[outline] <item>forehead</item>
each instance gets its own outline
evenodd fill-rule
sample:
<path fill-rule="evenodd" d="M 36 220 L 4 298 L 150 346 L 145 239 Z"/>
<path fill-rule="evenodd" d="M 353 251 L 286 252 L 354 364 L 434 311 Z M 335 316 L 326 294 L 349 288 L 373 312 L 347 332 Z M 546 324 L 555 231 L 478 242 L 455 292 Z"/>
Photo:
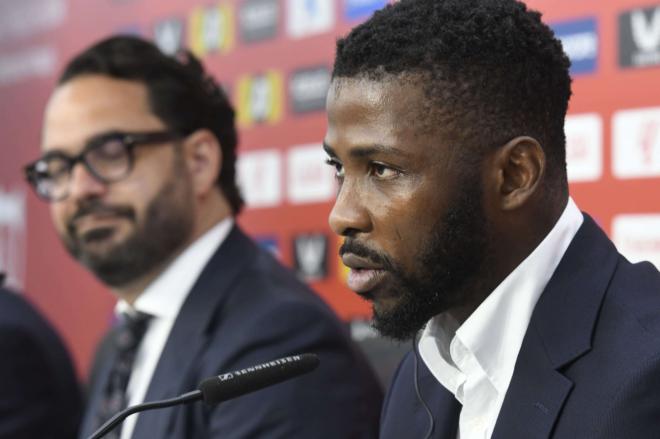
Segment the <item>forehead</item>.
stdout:
<path fill-rule="evenodd" d="M 42 149 L 46 151 L 54 149 L 73 151 L 81 149 L 83 144 L 93 136 L 111 131 L 143 131 L 163 128 L 163 123 L 150 111 L 146 86 L 139 82 L 116 79 L 100 75 L 88 75 L 75 78 L 56 88 L 47 105 L 44 116 Z"/>
<path fill-rule="evenodd" d="M 327 98 L 327 110 L 328 126 L 325 139 L 326 144 L 338 153 L 345 148 L 366 147 L 377 145 L 387 146 L 425 159 L 438 158 L 436 154 L 442 154 L 445 160 L 447 151 L 446 130 L 441 121 L 429 112 L 429 104 L 422 82 L 404 78 L 390 77 L 382 80 L 376 80 L 364 78 L 336 78 L 332 81 Z"/>

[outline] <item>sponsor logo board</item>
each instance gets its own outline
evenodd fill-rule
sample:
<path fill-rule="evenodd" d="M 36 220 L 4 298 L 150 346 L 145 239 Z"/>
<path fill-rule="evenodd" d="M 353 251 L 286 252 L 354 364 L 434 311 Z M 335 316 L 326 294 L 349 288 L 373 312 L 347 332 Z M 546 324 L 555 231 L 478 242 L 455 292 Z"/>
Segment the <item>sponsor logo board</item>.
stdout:
<path fill-rule="evenodd" d="M 556 23 L 551 26 L 554 31 L 556 36 L 561 40 L 564 51 L 571 61 L 570 73 L 573 75 L 592 73 L 597 69 L 597 63 L 599 43 L 596 18 L 586 18 L 582 19 Z"/>
<path fill-rule="evenodd" d="M 595 113 L 571 115 L 566 117 L 565 123 L 567 170 L 569 182 L 581 182 L 596 181 L 602 176 L 603 160 L 603 145 L 602 132 L 603 126 L 601 116 Z"/>
<path fill-rule="evenodd" d="M 307 281 L 313 281 L 322 279 L 327 276 L 327 261 L 328 239 L 326 234 L 316 233 L 304 234 L 296 235 L 293 240 L 294 260 L 294 266 L 296 271 L 300 277 Z"/>
<path fill-rule="evenodd" d="M 291 74 L 288 85 L 289 97 L 292 110 L 296 113 L 303 113 L 313 111 L 324 110 L 327 91 L 329 87 L 331 76 L 329 69 L 323 65 L 319 67 L 299 69 Z"/>
<path fill-rule="evenodd" d="M 226 53 L 233 47 L 234 41 L 234 23 L 233 10 L 231 6 L 227 4 L 221 4 L 209 7 L 197 7 L 192 10 L 188 21 L 189 46 L 192 52 L 199 56 L 203 56 L 209 53 L 214 52 Z"/>
<path fill-rule="evenodd" d="M 263 123 L 273 124 L 277 122 L 281 119 L 283 111 L 283 82 L 282 75 L 276 71 L 268 71 L 264 73 L 256 75 L 248 75 L 240 77 L 236 85 L 237 119 L 240 126 L 244 127 L 248 127 L 254 124 Z"/>
<path fill-rule="evenodd" d="M 612 162 L 613 174 L 617 177 L 623 179 L 653 177 L 660 176 L 660 107 L 624 110 L 615 113 L 613 117 L 613 133 L 612 138 L 613 146 Z"/>
<path fill-rule="evenodd" d="M 660 65 L 660 5 L 644 8 L 640 8 L 627 11 L 619 15 L 619 65 L 626 68 L 635 67 L 645 67 L 649 66 Z"/>
<path fill-rule="evenodd" d="M 293 38 L 301 38 L 329 31 L 334 26 L 335 20 L 335 4 L 333 0 L 287 0 L 287 24 L 286 26 L 288 35 Z"/>
<path fill-rule="evenodd" d="M 632 262 L 638 262 L 646 260 L 651 262 L 660 269 L 660 213 L 656 214 L 624 214 L 616 216 L 613 221 L 612 228 L 612 234 L 613 240 L 619 251 Z"/>
<path fill-rule="evenodd" d="M 239 32 L 241 40 L 245 42 L 254 42 L 266 40 L 274 38 L 278 32 L 279 14 L 279 4 L 277 0 L 247 0 L 242 3 L 238 11 Z"/>
<path fill-rule="evenodd" d="M 249 207 L 259 208 L 264 207 L 271 207 L 279 205 L 282 199 L 281 156 L 278 150 L 272 149 L 264 149 L 264 150 L 245 152 L 238 157 L 237 164 L 238 183 L 246 202 Z"/>
<path fill-rule="evenodd" d="M 287 197 L 289 202 L 293 204 L 299 204 L 319 202 L 324 202 L 333 199 L 336 193 L 336 184 L 334 174 L 334 169 L 325 163 L 327 156 L 320 144 L 310 144 L 293 147 L 287 152 Z"/>

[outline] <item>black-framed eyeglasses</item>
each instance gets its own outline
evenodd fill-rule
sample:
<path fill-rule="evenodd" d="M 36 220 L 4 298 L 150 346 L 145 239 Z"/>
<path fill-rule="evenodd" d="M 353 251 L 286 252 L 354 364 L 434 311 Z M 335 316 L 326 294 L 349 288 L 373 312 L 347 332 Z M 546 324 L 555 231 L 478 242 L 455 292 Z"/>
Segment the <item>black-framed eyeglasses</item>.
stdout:
<path fill-rule="evenodd" d="M 127 177 L 132 170 L 134 159 L 134 147 L 142 145 L 155 145 L 179 139 L 181 135 L 168 131 L 155 131 L 153 132 L 113 132 L 104 134 L 92 139 L 86 144 L 81 153 L 75 156 L 71 156 L 61 151 L 52 151 L 47 153 L 39 159 L 25 166 L 24 171 L 26 179 L 41 198 L 47 201 L 61 201 L 69 195 L 71 175 L 72 170 L 77 163 L 81 162 L 93 177 L 104 183 L 112 183 Z"/>

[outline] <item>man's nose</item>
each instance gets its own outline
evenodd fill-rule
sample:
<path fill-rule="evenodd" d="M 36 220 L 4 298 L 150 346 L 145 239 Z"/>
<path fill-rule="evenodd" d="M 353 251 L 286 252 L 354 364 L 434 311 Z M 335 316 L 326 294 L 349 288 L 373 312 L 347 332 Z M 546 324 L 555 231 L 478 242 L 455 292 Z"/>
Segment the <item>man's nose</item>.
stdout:
<path fill-rule="evenodd" d="M 368 208 L 363 202 L 363 194 L 360 193 L 359 185 L 349 185 L 345 181 L 338 193 L 335 203 L 329 215 L 329 224 L 331 228 L 337 235 L 344 236 L 349 236 L 358 233 L 370 232 L 372 226 Z"/>
<path fill-rule="evenodd" d="M 69 197 L 74 200 L 80 200 L 99 196 L 104 194 L 107 189 L 107 185 L 96 178 L 90 172 L 83 164 L 77 163 L 72 167 L 69 183 Z"/>

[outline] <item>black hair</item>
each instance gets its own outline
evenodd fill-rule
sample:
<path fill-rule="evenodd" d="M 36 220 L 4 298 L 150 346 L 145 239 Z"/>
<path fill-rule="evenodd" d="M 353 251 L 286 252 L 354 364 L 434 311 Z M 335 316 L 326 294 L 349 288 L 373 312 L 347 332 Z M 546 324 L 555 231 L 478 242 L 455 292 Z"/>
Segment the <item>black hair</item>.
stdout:
<path fill-rule="evenodd" d="M 78 76 L 89 74 L 99 74 L 119 79 L 139 81 L 147 87 L 149 104 L 152 111 L 171 130 L 182 135 L 187 135 L 198 129 L 205 128 L 211 130 L 219 142 L 222 153 L 222 163 L 217 183 L 229 203 L 234 214 L 238 214 L 244 203 L 236 182 L 236 161 L 238 137 L 234 121 L 235 113 L 225 93 L 215 80 L 207 74 L 199 60 L 190 51 L 182 51 L 173 57 L 165 54 L 152 43 L 134 36 L 114 36 L 96 43 L 72 59 L 66 66 L 58 81 L 59 86 Z"/>
<path fill-rule="evenodd" d="M 527 135 L 539 140 L 547 159 L 546 185 L 554 193 L 567 191 L 564 122 L 571 91 L 570 63 L 553 31 L 541 21 L 541 13 L 526 8 L 524 3 L 514 0 L 401 0 L 378 11 L 367 21 L 353 29 L 345 38 L 338 40 L 332 78 L 365 78 L 371 80 L 384 80 L 390 77 L 407 80 L 417 80 L 423 87 L 428 102 L 420 103 L 433 110 L 427 114 L 445 118 L 431 120 L 432 125 L 440 122 L 465 144 L 475 146 L 480 153 L 502 145 L 518 136 Z M 475 148 L 467 148 L 471 154 Z"/>

